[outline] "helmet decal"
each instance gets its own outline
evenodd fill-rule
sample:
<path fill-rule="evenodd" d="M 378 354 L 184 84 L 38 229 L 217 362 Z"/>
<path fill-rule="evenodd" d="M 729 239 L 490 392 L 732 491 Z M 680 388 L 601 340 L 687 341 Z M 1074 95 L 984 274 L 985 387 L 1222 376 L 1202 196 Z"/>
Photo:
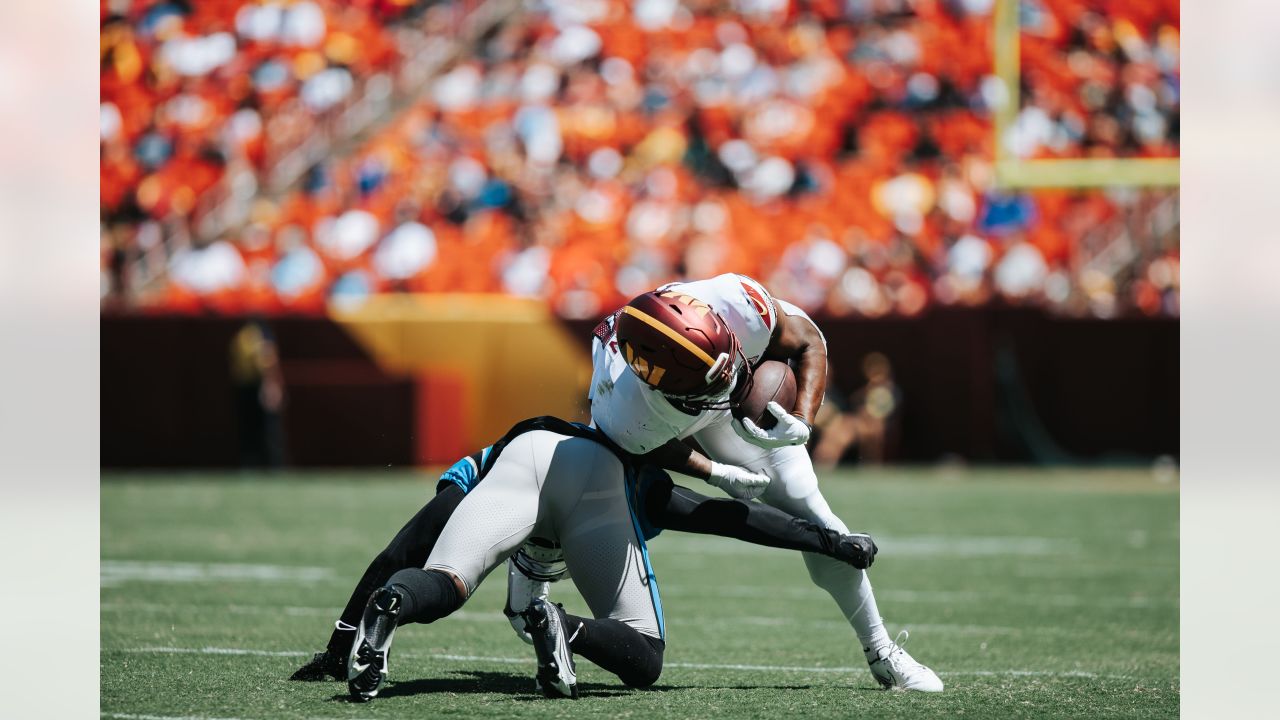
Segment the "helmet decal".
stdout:
<path fill-rule="evenodd" d="M 706 303 L 690 295 L 671 290 L 660 292 L 659 297 L 669 298 L 673 299 L 683 304 L 691 306 L 699 317 L 704 316 L 711 312 L 710 306 Z"/>
<path fill-rule="evenodd" d="M 651 385 L 657 386 L 667 369 L 652 364 L 639 355 L 635 353 L 629 343 L 623 343 L 622 347 L 626 361 L 642 380 Z"/>
<path fill-rule="evenodd" d="M 628 305 L 622 308 L 623 313 L 635 317 L 677 343 L 696 357 L 710 366 L 714 365 L 715 359 L 689 340 L 673 330 L 663 323 L 637 308 Z"/>

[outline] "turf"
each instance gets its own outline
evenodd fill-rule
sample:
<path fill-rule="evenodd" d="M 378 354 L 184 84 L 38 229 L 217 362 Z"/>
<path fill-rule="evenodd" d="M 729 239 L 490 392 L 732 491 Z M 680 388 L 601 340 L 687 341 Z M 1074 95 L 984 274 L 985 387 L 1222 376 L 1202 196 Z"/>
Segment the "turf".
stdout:
<path fill-rule="evenodd" d="M 409 626 L 396 636 L 391 682 L 371 706 L 347 703 L 342 683 L 289 683 L 285 678 L 326 640 L 332 621 L 366 562 L 433 491 L 431 475 L 387 472 L 295 475 L 104 476 L 102 490 L 101 703 L 104 718 L 529 717 L 533 718 L 1026 717 L 1172 717 L 1178 714 L 1178 496 L 1176 483 L 1159 483 L 1145 470 L 925 470 L 842 471 L 822 477 L 825 496 L 849 525 L 872 532 L 883 549 L 872 572 L 882 612 L 892 632 L 910 628 L 909 650 L 941 675 L 948 689 L 940 696 L 879 691 L 832 600 L 810 583 L 799 556 L 702 536 L 665 533 L 650 544 L 669 624 L 666 667 L 655 689 L 629 692 L 605 671 L 580 661 L 581 700 L 552 702 L 532 693 L 533 653 L 515 638 L 502 614 L 502 577 L 491 578 L 459 614 L 431 626 Z M 572 611 L 586 610 L 569 583 L 559 584 L 552 594 Z"/>

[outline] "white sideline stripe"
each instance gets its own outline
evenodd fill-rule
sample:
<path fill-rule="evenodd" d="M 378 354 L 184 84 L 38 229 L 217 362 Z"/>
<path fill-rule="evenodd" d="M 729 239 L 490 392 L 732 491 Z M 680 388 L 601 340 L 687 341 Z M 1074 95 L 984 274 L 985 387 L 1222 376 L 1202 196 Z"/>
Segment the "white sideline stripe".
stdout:
<path fill-rule="evenodd" d="M 1178 607 L 1178 598 L 1161 598 L 1144 596 L 1126 597 L 1103 597 L 1087 595 L 1015 593 L 985 593 L 973 591 L 928 591 L 877 589 L 875 593 L 878 599 L 883 601 L 913 603 L 967 603 L 996 601 L 1021 605 L 1066 607 L 1142 608 L 1159 607 Z M 779 588 L 760 585 L 689 585 L 673 583 L 661 585 L 662 593 L 676 597 L 728 597 L 752 599 L 784 598 L 788 600 L 807 599 L 824 602 L 830 601 L 825 593 L 812 586 Z"/>
<path fill-rule="evenodd" d="M 1046 605 L 1058 607 L 1080 607 L 1139 608 L 1178 606 L 1177 598 L 1157 598 L 1146 596 L 1120 597 L 1105 597 L 1069 594 L 1001 593 L 985 593 L 969 591 L 919 591 L 891 589 L 877 592 L 879 596 L 891 601 L 903 602 L 940 603 L 997 601 L 1028 605 Z"/>
<path fill-rule="evenodd" d="M 725 615 L 706 617 L 693 616 L 672 618 L 668 621 L 676 624 L 685 623 L 703 625 L 723 625 L 730 626 L 753 625 L 765 627 L 806 627 L 832 630 L 851 629 L 849 623 L 837 620 L 799 620 L 785 617 L 769 616 L 746 616 Z M 1041 626 L 1024 628 L 967 624 L 932 623 L 912 623 L 903 625 L 906 629 L 924 631 L 974 635 L 1016 635 L 1025 633 L 1056 634 L 1067 634 L 1076 635 L 1076 631 L 1061 627 L 1045 627 Z M 898 626 L 894 622 L 889 626 Z"/>
<path fill-rule="evenodd" d="M 875 541 L 884 556 L 951 557 L 965 557 L 1075 555 L 1081 552 L 1082 546 L 1078 539 L 1041 537 L 1010 536 L 885 536 L 875 534 Z M 677 536 L 667 541 L 665 537 L 653 542 L 658 550 L 693 553 L 703 555 L 757 555 L 763 548 L 725 538 Z"/>
<path fill-rule="evenodd" d="M 247 720 L 242 717 L 212 717 L 205 715 L 139 715 L 132 712 L 102 712 L 101 716 L 116 720 Z M 335 717 L 311 717 L 311 720 L 340 720 Z"/>
<path fill-rule="evenodd" d="M 246 656 L 283 657 L 303 657 L 313 654 L 303 651 L 274 651 L 253 649 L 212 647 L 188 648 L 165 646 L 145 647 L 125 649 L 124 652 L 134 653 L 189 654 L 233 655 Z"/>
<path fill-rule="evenodd" d="M 234 614 L 265 615 L 286 615 L 291 616 L 336 618 L 341 612 L 340 607 L 246 605 L 240 604 L 218 605 L 172 605 L 157 603 L 103 602 L 99 605 L 102 611 L 159 613 L 168 612 L 188 612 L 193 609 L 204 611 L 224 610 Z M 448 617 L 471 622 L 479 622 L 508 623 L 507 617 L 496 612 L 489 614 L 472 611 L 460 610 L 453 613 Z"/>
<path fill-rule="evenodd" d="M 290 566 L 230 563 L 197 563 L 102 560 L 100 582 L 104 588 L 131 581 L 156 582 L 208 582 L 247 581 L 311 583 L 331 580 L 336 577 L 332 569 L 324 567 Z M 1065 607 L 1139 608 L 1179 607 L 1179 599 L 1142 596 L 1128 597 L 1104 597 L 1068 594 L 989 593 L 970 591 L 923 591 L 882 588 L 877 593 L 878 598 L 892 602 L 921 603 L 968 603 L 996 600 L 1022 605 Z M 816 599 L 825 601 L 826 594 L 811 587 L 772 588 L 758 585 L 725 585 L 705 586 L 662 584 L 663 591 L 674 596 L 722 596 L 755 599 L 759 598 Z M 744 543 L 726 540 L 718 545 L 756 550 Z M 312 612 L 304 608 L 285 608 L 286 613 L 308 615 Z M 1042 540 L 1048 542 L 1049 538 L 1017 538 L 1021 541 Z M 970 538 L 970 540 L 996 540 L 992 538 Z"/>
<path fill-rule="evenodd" d="M 233 614 L 257 614 L 336 618 L 340 614 L 341 608 L 290 606 L 261 606 L 236 604 L 222 605 L 195 605 L 185 604 L 181 606 L 174 604 L 119 602 L 102 602 L 99 609 L 103 611 L 159 613 L 166 612 L 186 612 L 194 609 L 202 611 L 224 610 Z M 504 622 L 506 617 L 499 616 Z"/>
<path fill-rule="evenodd" d="M 263 564 L 165 562 L 119 560 L 102 560 L 100 566 L 100 582 L 102 586 L 113 586 L 132 581 L 155 582 L 261 581 L 270 582 L 299 582 L 304 583 L 324 581 L 335 578 L 332 569 L 324 567 L 290 566 Z"/>
<path fill-rule="evenodd" d="M 774 665 L 701 663 L 682 662 L 663 662 L 663 668 L 671 668 L 705 670 L 731 670 L 748 671 L 850 674 L 864 671 L 865 667 L 782 666 Z M 964 676 L 989 677 L 1004 676 L 1027 677 L 1058 677 L 1112 679 L 1129 679 L 1129 676 L 1100 674 L 1083 671 L 987 670 L 962 670 L 960 671 L 945 671 L 939 674 L 945 676 Z M 506 664 L 530 664 L 530 659 L 464 655 L 436 654 L 424 656 L 406 654 L 406 657 L 423 657 L 431 659 L 471 662 L 486 662 Z"/>
<path fill-rule="evenodd" d="M 701 670 L 724 670 L 780 672 L 827 673 L 855 673 L 864 671 L 865 667 L 793 666 L 775 665 L 702 663 L 682 662 L 663 662 L 665 668 Z M 290 657 L 305 657 L 313 654 L 303 651 L 274 651 L 234 648 L 205 647 L 201 648 L 185 648 L 162 646 L 124 649 L 126 653 L 142 653 L 206 654 L 239 656 Z M 940 672 L 940 676 L 961 676 L 992 677 L 1003 676 L 1026 677 L 1060 677 L 1128 680 L 1130 676 L 1094 673 L 1082 671 L 1048 671 L 1011 669 L 1013 670 L 961 670 Z M 535 664 L 535 659 L 489 656 L 429 653 L 400 653 L 401 658 L 522 665 Z"/>
<path fill-rule="evenodd" d="M 182 606 L 147 603 L 123 603 L 105 602 L 100 605 L 102 611 L 158 613 L 218 610 L 224 609 L 234 614 L 275 615 L 280 614 L 295 616 L 334 618 L 341 610 L 337 608 L 285 606 L 280 607 L 235 605 Z M 669 619 L 673 623 L 679 625 L 719 625 L 734 626 L 751 625 L 765 627 L 792 627 L 799 626 L 835 630 L 849 627 L 848 623 L 837 620 L 799 620 L 769 616 L 704 616 L 691 615 Z M 1078 635 L 1080 631 L 1068 628 L 1039 626 L 1022 628 L 988 625 L 932 623 L 912 623 L 905 626 L 909 630 L 982 636 L 993 635 L 1015 636 L 1023 634 Z M 508 620 L 501 614 L 459 610 L 448 617 L 466 622 L 505 624 Z"/>
<path fill-rule="evenodd" d="M 186 716 L 175 716 L 110 712 L 103 712 L 99 715 L 104 718 L 111 718 L 117 720 L 245 720 L 241 718 L 226 717 Z"/>

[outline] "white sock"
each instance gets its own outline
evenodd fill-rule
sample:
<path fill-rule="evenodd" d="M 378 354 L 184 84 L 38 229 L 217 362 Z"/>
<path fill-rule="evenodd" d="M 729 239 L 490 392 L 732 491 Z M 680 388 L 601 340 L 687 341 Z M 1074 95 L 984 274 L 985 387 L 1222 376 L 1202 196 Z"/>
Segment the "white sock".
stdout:
<path fill-rule="evenodd" d="M 878 656 L 878 650 L 892 642 L 880 616 L 869 578 L 865 572 L 833 559 L 805 552 L 804 557 L 812 581 L 831 595 L 856 633 L 863 649 L 864 655 L 869 662 Z"/>

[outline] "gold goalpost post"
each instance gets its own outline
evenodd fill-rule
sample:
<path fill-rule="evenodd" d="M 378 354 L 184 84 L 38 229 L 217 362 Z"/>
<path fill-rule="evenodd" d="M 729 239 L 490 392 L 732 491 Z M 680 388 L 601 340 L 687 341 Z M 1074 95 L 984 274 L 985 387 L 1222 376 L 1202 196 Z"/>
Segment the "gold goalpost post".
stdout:
<path fill-rule="evenodd" d="M 996 0 L 994 11 L 994 56 L 995 74 L 1005 90 L 1003 103 L 995 111 L 995 162 L 997 184 L 1007 188 L 1052 188 L 1127 187 L 1175 187 L 1179 185 L 1179 160 L 1175 158 L 1136 158 L 1022 159 L 1012 155 L 1005 146 L 1004 141 L 1020 110 L 1020 43 L 1019 0 Z"/>

